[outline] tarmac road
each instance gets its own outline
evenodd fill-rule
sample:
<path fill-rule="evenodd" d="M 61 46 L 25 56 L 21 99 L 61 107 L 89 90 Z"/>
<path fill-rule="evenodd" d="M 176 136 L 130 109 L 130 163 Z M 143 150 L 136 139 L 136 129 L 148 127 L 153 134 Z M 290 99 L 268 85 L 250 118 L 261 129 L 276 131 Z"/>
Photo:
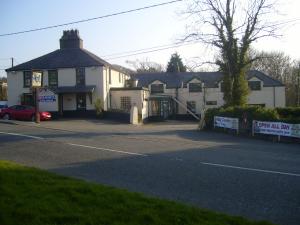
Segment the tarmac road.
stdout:
<path fill-rule="evenodd" d="M 136 126 L 106 122 L 100 122 L 81 120 L 67 120 L 43 123 L 37 126 L 29 122 L 13 124 L 0 123 L 0 159 L 10 160 L 27 165 L 49 170 L 61 174 L 135 191 L 142 192 L 148 195 L 179 201 L 205 208 L 258 220 L 267 220 L 284 225 L 298 225 L 300 220 L 300 144 L 283 144 L 238 137 L 220 133 L 196 131 L 196 125 L 191 123 L 160 123 L 152 125 Z"/>

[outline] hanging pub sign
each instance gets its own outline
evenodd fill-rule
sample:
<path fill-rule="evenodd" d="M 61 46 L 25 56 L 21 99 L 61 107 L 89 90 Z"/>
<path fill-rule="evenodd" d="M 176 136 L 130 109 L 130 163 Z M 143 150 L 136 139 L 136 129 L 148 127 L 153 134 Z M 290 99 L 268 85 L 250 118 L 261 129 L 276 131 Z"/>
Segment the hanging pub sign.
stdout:
<path fill-rule="evenodd" d="M 42 83 L 42 71 L 32 71 L 32 87 L 41 87 Z"/>

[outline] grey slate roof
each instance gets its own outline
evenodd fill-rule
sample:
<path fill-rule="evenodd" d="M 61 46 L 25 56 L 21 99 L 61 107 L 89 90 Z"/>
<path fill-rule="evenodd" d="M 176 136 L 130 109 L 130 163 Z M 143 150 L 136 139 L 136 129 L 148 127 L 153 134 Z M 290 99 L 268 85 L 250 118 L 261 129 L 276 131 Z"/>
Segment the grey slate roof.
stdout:
<path fill-rule="evenodd" d="M 219 82 L 223 79 L 223 72 L 190 72 L 172 73 L 162 72 L 160 73 L 138 73 L 134 75 L 134 78 L 138 80 L 138 85 L 136 86 L 142 87 L 146 87 L 154 81 L 158 80 L 166 84 L 166 88 L 177 88 L 181 87 L 182 82 L 184 86 L 191 80 L 195 78 L 198 79 L 204 83 L 206 87 L 217 87 Z M 276 80 L 265 74 L 261 72 L 256 70 L 252 70 L 247 73 L 248 79 L 255 77 L 263 81 L 265 87 L 280 86 L 284 86 L 280 81 Z"/>
<path fill-rule="evenodd" d="M 119 71 L 119 69 L 112 66 L 107 62 L 99 57 L 88 51 L 84 49 L 80 48 L 74 48 L 70 49 L 59 49 L 47 54 L 29 61 L 18 65 L 8 69 L 5 71 L 19 71 L 37 69 L 48 69 L 69 68 L 83 67 L 98 66 L 109 66 Z"/>

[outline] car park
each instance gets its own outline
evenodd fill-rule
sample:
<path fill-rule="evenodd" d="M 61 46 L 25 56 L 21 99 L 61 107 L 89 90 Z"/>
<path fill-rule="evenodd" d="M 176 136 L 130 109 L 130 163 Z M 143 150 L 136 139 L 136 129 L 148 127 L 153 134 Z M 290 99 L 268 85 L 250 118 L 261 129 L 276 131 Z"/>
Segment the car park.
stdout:
<path fill-rule="evenodd" d="M 28 120 L 35 121 L 35 108 L 31 106 L 25 105 L 15 105 L 1 110 L 0 115 L 0 117 L 6 120 L 14 119 L 19 120 Z M 51 114 L 48 112 L 39 112 L 40 116 L 40 120 L 44 121 L 46 120 L 50 120 L 51 118 Z"/>

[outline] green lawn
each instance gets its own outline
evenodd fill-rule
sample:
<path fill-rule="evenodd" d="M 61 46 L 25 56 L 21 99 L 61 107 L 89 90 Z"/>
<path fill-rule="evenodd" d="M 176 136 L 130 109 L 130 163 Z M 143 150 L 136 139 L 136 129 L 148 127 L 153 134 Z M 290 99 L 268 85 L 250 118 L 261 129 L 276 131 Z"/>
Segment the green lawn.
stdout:
<path fill-rule="evenodd" d="M 86 182 L 57 175 L 37 169 L 25 167 L 17 164 L 5 161 L 0 161 L 0 225 L 42 225 L 51 224 L 55 225 L 80 224 L 92 225 L 93 224 L 101 224 L 106 225 L 111 224 L 120 225 L 124 224 L 133 225 L 153 224 L 162 225 L 166 224 L 173 225 L 195 224 L 210 225 L 231 225 L 270 224 L 266 222 L 251 222 L 243 218 L 230 216 L 209 211 L 170 201 L 146 197 L 140 194 L 101 185 Z"/>

